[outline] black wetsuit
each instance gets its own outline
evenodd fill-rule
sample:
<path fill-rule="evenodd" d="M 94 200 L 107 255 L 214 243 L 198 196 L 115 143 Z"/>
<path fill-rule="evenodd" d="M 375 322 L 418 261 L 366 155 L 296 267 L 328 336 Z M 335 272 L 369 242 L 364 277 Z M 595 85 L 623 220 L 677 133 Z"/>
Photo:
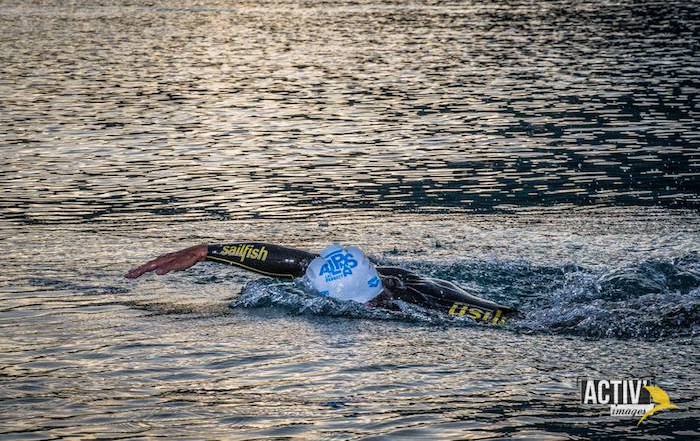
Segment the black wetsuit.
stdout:
<path fill-rule="evenodd" d="M 501 324 L 516 313 L 515 309 L 470 295 L 458 286 L 448 281 L 424 277 L 403 269 L 394 267 L 376 267 L 381 278 L 384 291 L 368 303 L 374 306 L 392 308 L 392 300 L 396 299 L 428 308 L 445 312 L 450 315 L 469 317 L 477 321 Z M 308 266 L 318 255 L 301 250 L 270 244 L 254 242 L 208 245 L 207 260 L 234 265 L 267 276 L 294 279 L 304 275 Z"/>

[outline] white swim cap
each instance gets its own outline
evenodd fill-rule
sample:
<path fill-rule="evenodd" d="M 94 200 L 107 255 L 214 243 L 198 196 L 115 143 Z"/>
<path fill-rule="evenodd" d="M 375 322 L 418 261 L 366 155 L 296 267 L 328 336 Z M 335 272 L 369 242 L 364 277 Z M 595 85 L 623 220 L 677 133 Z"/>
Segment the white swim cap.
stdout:
<path fill-rule="evenodd" d="M 352 300 L 364 303 L 377 296 L 383 289 L 380 277 L 375 267 L 358 247 L 345 248 L 336 244 L 332 244 L 322 251 L 319 256 L 312 261 L 307 268 L 304 278 L 305 283 L 323 295 L 345 300 Z"/>

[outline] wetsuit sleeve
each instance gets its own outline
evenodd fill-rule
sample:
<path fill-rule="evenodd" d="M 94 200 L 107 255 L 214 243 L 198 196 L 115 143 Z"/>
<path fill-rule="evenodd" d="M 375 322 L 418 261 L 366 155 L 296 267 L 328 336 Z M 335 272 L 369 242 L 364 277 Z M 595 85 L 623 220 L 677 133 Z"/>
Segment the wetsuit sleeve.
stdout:
<path fill-rule="evenodd" d="M 208 245 L 206 261 L 225 263 L 268 276 L 286 278 L 297 278 L 304 274 L 308 265 L 317 255 L 301 250 L 276 245 L 254 242 L 244 242 L 240 243 L 220 244 Z"/>
<path fill-rule="evenodd" d="M 381 276 L 385 291 L 382 298 L 377 300 L 385 303 L 395 299 L 425 307 L 431 309 L 441 311 L 453 316 L 466 316 L 478 321 L 502 324 L 509 318 L 517 314 L 516 309 L 477 297 L 467 292 L 462 288 L 449 281 L 421 276 L 401 268 L 387 267 L 381 267 L 377 269 Z"/>

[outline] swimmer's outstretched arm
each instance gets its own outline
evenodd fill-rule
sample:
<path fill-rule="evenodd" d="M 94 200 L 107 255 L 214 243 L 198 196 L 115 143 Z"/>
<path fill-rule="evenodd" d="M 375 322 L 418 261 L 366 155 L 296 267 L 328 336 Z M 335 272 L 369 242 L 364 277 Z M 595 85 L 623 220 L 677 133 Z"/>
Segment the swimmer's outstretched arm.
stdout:
<path fill-rule="evenodd" d="M 301 250 L 270 244 L 255 242 L 208 245 L 207 250 L 206 260 L 215 262 L 224 263 L 240 267 L 266 276 L 286 278 L 295 278 L 303 276 L 309 264 L 318 255 Z"/>
<path fill-rule="evenodd" d="M 261 274 L 274 277 L 293 278 L 302 276 L 305 272 L 308 265 L 317 255 L 301 250 L 276 245 L 254 242 L 242 243 L 199 245 L 175 252 L 162 255 L 140 266 L 133 268 L 126 273 L 125 278 L 137 278 L 148 272 L 154 272 L 159 275 L 163 275 L 173 271 L 182 271 L 204 260 L 233 265 Z"/>
<path fill-rule="evenodd" d="M 203 244 L 187 248 L 176 252 L 164 254 L 137 267 L 130 269 L 125 275 L 126 278 L 137 278 L 148 272 L 154 272 L 159 275 L 163 275 L 173 271 L 182 271 L 206 259 L 207 251 L 207 245 Z"/>

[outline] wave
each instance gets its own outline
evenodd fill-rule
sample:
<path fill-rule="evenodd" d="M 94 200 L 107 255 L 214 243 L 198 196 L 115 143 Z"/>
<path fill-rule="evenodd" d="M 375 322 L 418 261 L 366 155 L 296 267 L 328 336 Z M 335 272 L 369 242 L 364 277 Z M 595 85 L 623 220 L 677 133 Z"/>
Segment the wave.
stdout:
<path fill-rule="evenodd" d="M 594 338 L 624 338 L 657 339 L 700 335 L 700 258 L 696 252 L 674 259 L 654 259 L 620 267 L 611 266 L 588 268 L 569 263 L 553 266 L 536 265 L 522 261 L 461 261 L 449 263 L 413 262 L 403 265 L 421 274 L 448 279 L 460 284 L 470 291 L 484 298 L 517 307 L 521 314 L 504 327 L 517 332 L 579 335 Z M 453 326 L 491 326 L 478 325 L 464 317 L 451 317 L 446 314 L 397 301 L 395 311 L 372 308 L 353 302 L 345 302 L 330 298 L 319 297 L 307 292 L 299 284 L 268 279 L 257 279 L 246 284 L 231 306 L 247 308 L 277 307 L 294 314 L 307 314 L 371 319 L 398 320 Z"/>

